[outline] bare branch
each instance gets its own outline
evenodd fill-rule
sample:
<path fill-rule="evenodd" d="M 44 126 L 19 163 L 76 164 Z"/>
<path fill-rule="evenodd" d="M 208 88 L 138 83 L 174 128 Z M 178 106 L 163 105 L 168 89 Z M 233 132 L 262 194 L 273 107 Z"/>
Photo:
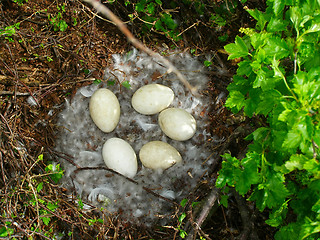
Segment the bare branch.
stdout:
<path fill-rule="evenodd" d="M 134 36 L 128 29 L 124 23 L 110 10 L 98 0 L 83 0 L 89 3 L 99 12 L 100 12 L 116 24 L 116 25 L 119 29 L 135 47 L 153 57 L 164 64 L 168 69 L 168 73 L 172 72 L 176 74 L 178 78 L 188 89 L 193 95 L 198 95 L 197 87 L 191 85 L 187 80 L 175 66 L 169 61 L 165 58 L 159 54 L 153 51 L 145 46 L 136 38 Z"/>
<path fill-rule="evenodd" d="M 188 236 L 187 240 L 192 240 L 196 235 L 198 231 L 202 232 L 201 227 L 204 222 L 207 218 L 209 214 L 210 211 L 215 204 L 218 199 L 220 191 L 216 188 L 214 187 L 207 199 L 206 203 L 205 204 L 202 209 L 202 210 L 197 219 L 195 223 L 193 224 L 195 228 L 195 231 L 192 230 L 188 235 Z"/>

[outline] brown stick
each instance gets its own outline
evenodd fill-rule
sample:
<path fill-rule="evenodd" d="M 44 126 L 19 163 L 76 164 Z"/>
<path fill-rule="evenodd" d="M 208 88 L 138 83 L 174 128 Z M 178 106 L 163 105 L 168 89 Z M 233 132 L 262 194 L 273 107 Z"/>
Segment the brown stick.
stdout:
<path fill-rule="evenodd" d="M 128 29 L 124 23 L 111 11 L 105 5 L 101 4 L 99 0 L 83 0 L 89 3 L 99 12 L 100 12 L 116 24 L 116 25 L 119 29 L 135 47 L 145 52 L 152 57 L 153 57 L 163 63 L 168 69 L 168 73 L 172 72 L 176 74 L 178 78 L 188 89 L 194 96 L 198 95 L 197 87 L 191 85 L 187 80 L 176 67 L 172 65 L 172 63 L 165 58 L 159 54 L 153 51 L 145 46 L 137 39 L 134 36 Z"/>
<path fill-rule="evenodd" d="M 83 167 L 77 168 L 74 172 L 74 174 L 76 174 L 81 171 L 90 170 L 106 170 L 112 173 L 122 177 L 131 182 L 137 185 L 139 185 L 139 183 L 131 178 L 128 177 L 123 175 L 118 172 L 106 167 L 100 166 L 102 167 Z M 174 201 L 163 196 L 157 193 L 146 187 L 142 186 L 143 189 L 147 192 L 155 196 L 156 197 L 160 198 L 166 201 L 171 203 L 176 206 L 179 206 L 179 204 Z"/>
<path fill-rule="evenodd" d="M 218 199 L 220 191 L 216 188 L 214 186 L 214 188 L 211 192 L 200 214 L 195 223 L 194 222 L 195 231 L 192 230 L 188 235 L 187 240 L 192 240 L 196 235 L 199 230 L 201 233 L 201 227 L 204 222 L 207 218 L 209 214 L 210 211 Z"/>

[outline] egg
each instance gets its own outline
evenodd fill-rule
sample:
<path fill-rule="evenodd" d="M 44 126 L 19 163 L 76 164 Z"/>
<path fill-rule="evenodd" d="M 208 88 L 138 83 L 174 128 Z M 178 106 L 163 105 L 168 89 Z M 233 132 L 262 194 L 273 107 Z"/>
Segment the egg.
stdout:
<path fill-rule="evenodd" d="M 181 141 L 185 141 L 191 138 L 192 138 L 196 131 L 196 121 L 192 115 L 183 109 L 175 108 L 169 108 L 164 110 L 159 114 L 158 118 L 158 122 L 163 132 L 169 137 L 174 140 Z"/>
<path fill-rule="evenodd" d="M 111 138 L 106 141 L 104 145 L 103 144 L 102 154 L 104 161 L 108 168 L 113 169 L 113 170 L 118 172 L 123 175 L 131 178 L 135 176 L 137 172 L 137 167 L 138 167 L 136 154 L 135 153 L 133 149 L 130 145 L 130 144 L 123 140 L 124 139 L 116 138 Z"/>
<path fill-rule="evenodd" d="M 174 92 L 170 88 L 160 84 L 150 84 L 142 87 L 137 90 L 134 94 L 131 100 L 132 105 L 135 110 L 140 113 L 146 115 L 152 115 L 158 113 L 169 106 L 172 102 L 174 98 Z"/>
<path fill-rule="evenodd" d="M 145 167 L 153 169 L 166 169 L 182 161 L 182 158 L 179 152 L 173 147 L 169 144 L 161 141 L 152 141 L 142 146 L 140 150 L 139 155 L 140 160 Z"/>
<path fill-rule="evenodd" d="M 120 117 L 120 105 L 118 100 L 114 93 L 109 90 L 105 88 L 101 88 L 94 92 L 90 99 L 89 106 L 90 115 L 93 121 L 100 130 L 107 133 L 113 131 L 117 125 L 119 121 Z"/>

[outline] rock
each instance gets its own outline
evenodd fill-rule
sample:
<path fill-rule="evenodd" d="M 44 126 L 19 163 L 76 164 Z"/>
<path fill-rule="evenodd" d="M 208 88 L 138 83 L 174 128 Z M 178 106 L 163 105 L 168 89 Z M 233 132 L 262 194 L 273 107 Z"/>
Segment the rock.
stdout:
<path fill-rule="evenodd" d="M 169 108 L 164 110 L 159 114 L 158 119 L 158 120 L 160 127 L 165 134 L 172 139 L 179 141 L 184 141 L 189 139 L 192 138 L 196 131 L 196 121 L 192 115 L 183 109 L 175 108 Z"/>
<path fill-rule="evenodd" d="M 106 162 L 107 167 L 116 171 L 122 174 L 123 175 L 131 178 L 134 177 L 137 172 L 137 166 L 138 168 L 136 155 L 132 147 L 125 141 L 119 138 L 109 138 L 105 143 L 102 150 L 102 154 L 105 164 Z"/>
<path fill-rule="evenodd" d="M 179 152 L 173 147 L 169 144 L 161 141 L 151 141 L 146 144 L 140 149 L 139 156 L 140 160 L 145 167 L 153 169 L 166 169 L 182 161 L 182 158 Z"/>
<path fill-rule="evenodd" d="M 170 88 L 160 84 L 150 84 L 142 87 L 137 90 L 134 94 L 131 101 L 133 108 L 138 112 L 145 115 L 150 115 L 158 113 L 169 106 L 172 102 L 174 98 L 174 94 L 172 90 Z"/>
<path fill-rule="evenodd" d="M 93 121 L 100 130 L 107 133 L 113 131 L 117 125 L 119 121 L 120 117 L 120 105 L 118 100 L 114 93 L 107 89 L 101 88 L 94 92 L 90 100 L 89 107 L 91 117 Z"/>

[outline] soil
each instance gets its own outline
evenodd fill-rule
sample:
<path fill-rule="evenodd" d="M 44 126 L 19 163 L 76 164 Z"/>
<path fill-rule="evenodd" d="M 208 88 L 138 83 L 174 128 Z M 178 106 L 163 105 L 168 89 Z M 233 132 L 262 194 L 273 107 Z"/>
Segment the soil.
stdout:
<path fill-rule="evenodd" d="M 216 163 L 209 174 L 191 192 L 188 204 L 183 208 L 179 208 L 170 226 L 157 226 L 151 229 L 122 222 L 116 215 L 102 217 L 103 222 L 97 220 L 99 209 L 87 211 L 78 207 L 80 201 L 67 195 L 64 189 L 46 177 L 46 166 L 57 156 L 54 150 L 57 114 L 62 110 L 66 98 L 71 98 L 79 88 L 103 79 L 104 70 L 111 62 L 111 56 L 115 53 L 125 53 L 133 48 L 117 27 L 96 13 L 90 5 L 80 1 L 45 1 L 31 0 L 18 4 L 10 0 L 0 1 L 0 116 L 1 120 L 0 145 L 1 176 L 0 180 L 1 198 L 0 235 L 5 230 L 19 240 L 32 236 L 37 239 L 56 239 L 60 232 L 63 236 L 59 239 L 179 239 L 179 235 L 184 231 L 193 239 L 228 239 L 272 239 L 275 230 L 265 224 L 268 213 L 257 211 L 253 203 L 243 203 L 245 199 L 231 192 L 227 208 L 219 204 L 217 199 L 210 207 L 210 211 L 200 229 L 196 230 L 197 217 L 208 202 L 210 195 L 215 189 L 214 184 L 221 161 Z M 249 120 L 239 115 L 234 115 L 223 106 L 227 96 L 217 99 L 220 93 L 225 91 L 235 70 L 236 62 L 229 62 L 223 48 L 226 43 L 218 40 L 219 36 L 228 33 L 230 43 L 241 27 L 252 26 L 253 22 L 243 10 L 241 5 L 237 7 L 232 23 L 222 27 L 209 26 L 205 19 L 196 20 L 191 17 L 188 22 L 180 16 L 180 28 L 185 30 L 182 40 L 175 41 L 153 31 L 146 33 L 141 32 L 142 22 L 129 23 L 129 28 L 146 46 L 159 52 L 170 45 L 183 51 L 191 51 L 202 60 L 209 53 L 213 56 L 210 74 L 211 81 L 204 93 L 212 98 L 212 107 L 209 112 L 211 123 L 208 127 L 211 133 L 226 140 L 218 144 L 212 144 L 212 151 L 217 157 L 227 151 L 236 156 L 243 156 L 249 142 L 242 140 L 260 124 L 260 119 Z M 123 3 L 111 5 L 112 10 L 126 21 L 131 10 L 123 8 Z M 15 34 L 6 34 L 1 30 L 18 23 Z M 68 26 L 63 32 L 56 25 L 62 19 Z M 263 7 L 263 3 L 248 1 L 247 5 Z M 50 209 L 46 202 L 59 203 L 59 207 Z M 183 212 L 187 213 L 182 225 L 178 220 Z M 201 202 L 198 208 L 191 208 L 191 202 Z M 191 14 L 189 9 L 181 9 L 184 15 Z M 49 216 L 49 222 L 44 223 L 43 216 Z M 43 189 L 38 189 L 40 182 L 44 182 Z M 36 202 L 37 196 L 44 200 Z M 40 155 L 44 155 L 44 160 L 39 160 Z M 193 20 L 198 22 L 191 28 Z M 247 212 L 248 217 L 240 212 Z"/>

